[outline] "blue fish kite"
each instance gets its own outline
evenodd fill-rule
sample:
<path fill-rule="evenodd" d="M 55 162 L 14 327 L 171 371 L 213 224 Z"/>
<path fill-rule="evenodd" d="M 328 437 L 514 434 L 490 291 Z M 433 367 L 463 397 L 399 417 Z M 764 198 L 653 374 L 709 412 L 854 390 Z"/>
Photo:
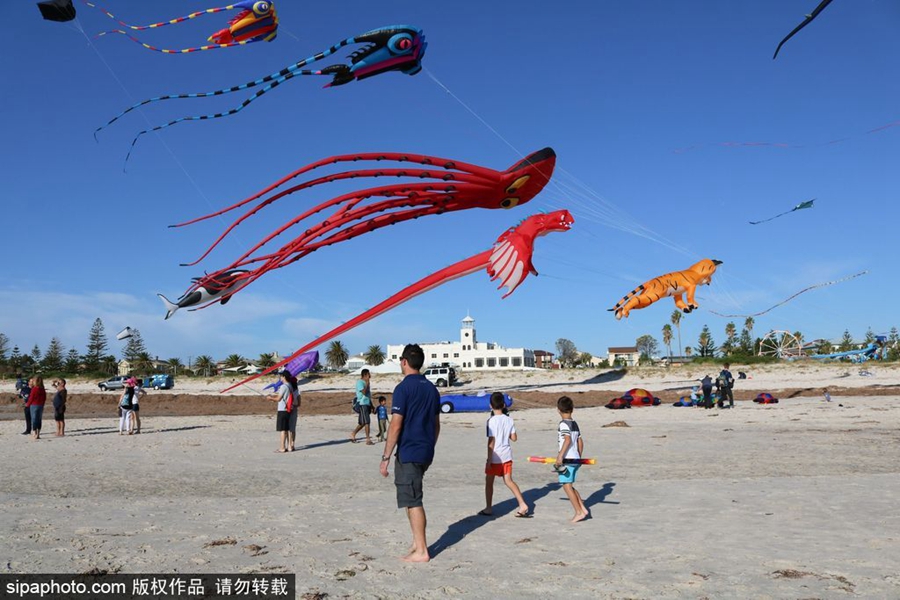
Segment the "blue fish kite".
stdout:
<path fill-rule="evenodd" d="M 760 221 L 754 222 L 752 221 L 748 222 L 752 225 L 754 225 L 770 221 L 798 210 L 812 208 L 814 204 L 815 198 L 808 201 L 802 202 L 790 210 L 779 214 L 770 218 Z"/>

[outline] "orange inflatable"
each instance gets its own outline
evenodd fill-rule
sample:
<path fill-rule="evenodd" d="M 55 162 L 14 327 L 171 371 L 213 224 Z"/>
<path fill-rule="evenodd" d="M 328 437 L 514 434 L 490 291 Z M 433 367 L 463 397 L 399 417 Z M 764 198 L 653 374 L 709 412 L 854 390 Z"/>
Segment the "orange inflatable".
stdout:
<path fill-rule="evenodd" d="M 633 290 L 619 301 L 614 308 L 608 310 L 614 312 L 616 319 L 627 318 L 631 310 L 644 308 L 667 296 L 673 296 L 676 306 L 687 314 L 698 307 L 694 297 L 697 286 L 709 284 L 718 266 L 722 261 L 707 259 L 703 259 L 685 270 L 666 274 L 646 282 Z M 685 303 L 683 296 L 687 292 L 687 303 Z"/>

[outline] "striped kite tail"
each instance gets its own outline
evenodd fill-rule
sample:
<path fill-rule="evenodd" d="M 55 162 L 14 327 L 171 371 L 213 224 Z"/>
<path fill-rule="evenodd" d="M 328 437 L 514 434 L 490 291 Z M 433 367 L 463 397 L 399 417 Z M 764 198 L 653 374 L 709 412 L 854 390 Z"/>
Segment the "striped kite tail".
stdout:
<path fill-rule="evenodd" d="M 126 23 L 104 8 L 94 4 L 86 0 L 81 1 L 87 6 L 98 10 L 102 12 L 107 16 L 121 25 L 126 28 L 137 31 L 152 29 L 183 22 L 207 14 L 212 14 L 229 10 L 234 7 L 230 6 L 213 8 L 195 12 L 185 16 L 176 18 L 168 21 L 139 26 Z"/>
<path fill-rule="evenodd" d="M 642 284 L 627 294 L 612 308 L 607 310 L 615 313 L 616 319 L 620 318 L 622 311 L 624 307 L 630 299 L 641 294 L 645 290 L 645 286 L 646 285 Z"/>
<path fill-rule="evenodd" d="M 210 44 L 202 46 L 179 49 L 173 49 L 159 48 L 148 44 L 136 37 L 121 29 L 101 32 L 94 37 L 98 38 L 110 34 L 121 34 L 138 44 L 149 50 L 166 54 L 183 54 L 201 51 L 244 45 L 261 40 L 254 39 L 228 43 L 222 44 Z"/>

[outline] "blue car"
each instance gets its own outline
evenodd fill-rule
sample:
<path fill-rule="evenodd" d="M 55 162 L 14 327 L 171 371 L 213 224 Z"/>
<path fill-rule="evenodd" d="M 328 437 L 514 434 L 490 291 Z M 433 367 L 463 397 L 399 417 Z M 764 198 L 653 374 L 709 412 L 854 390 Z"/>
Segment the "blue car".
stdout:
<path fill-rule="evenodd" d="M 463 412 L 487 412 L 491 411 L 490 401 L 491 393 L 480 392 L 476 394 L 465 394 L 445 395 L 441 397 L 441 401 L 440 408 L 442 413 Z M 507 408 L 511 407 L 513 400 L 509 395 L 504 394 L 504 400 Z"/>

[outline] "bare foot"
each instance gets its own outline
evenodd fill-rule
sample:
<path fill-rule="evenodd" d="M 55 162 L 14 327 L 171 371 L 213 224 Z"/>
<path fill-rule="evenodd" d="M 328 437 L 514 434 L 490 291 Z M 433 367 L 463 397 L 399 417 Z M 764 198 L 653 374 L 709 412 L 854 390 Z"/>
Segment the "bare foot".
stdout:
<path fill-rule="evenodd" d="M 580 513 L 575 515 L 571 521 L 573 523 L 575 523 L 581 521 L 585 519 L 589 516 L 590 512 L 583 512 L 585 513 Z"/>
<path fill-rule="evenodd" d="M 406 562 L 420 563 L 429 562 L 430 558 L 429 554 L 427 552 L 420 552 L 414 551 L 400 559 Z"/>
<path fill-rule="evenodd" d="M 284 448 L 280 448 L 280 449 L 273 451 L 276 453 L 283 453 L 287 452 Z"/>

